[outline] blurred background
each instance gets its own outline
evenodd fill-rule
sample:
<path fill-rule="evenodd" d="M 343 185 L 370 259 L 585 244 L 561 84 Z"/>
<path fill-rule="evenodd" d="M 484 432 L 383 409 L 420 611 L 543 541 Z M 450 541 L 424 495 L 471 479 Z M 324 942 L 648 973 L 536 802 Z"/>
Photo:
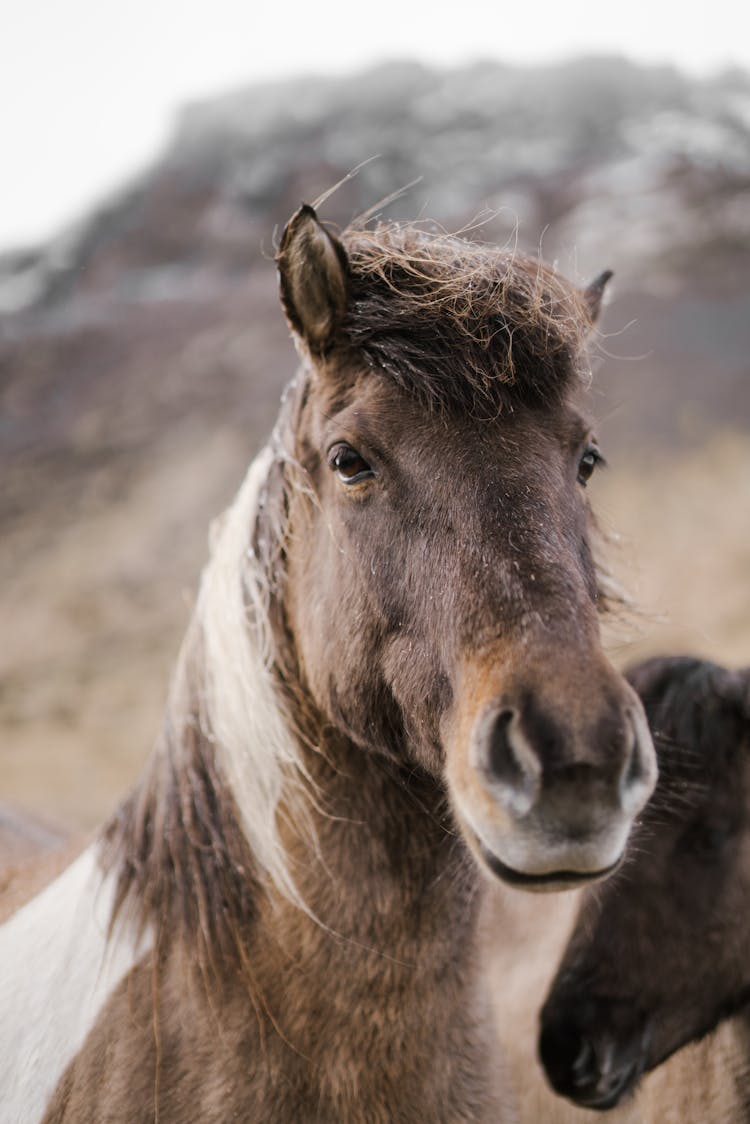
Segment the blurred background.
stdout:
<path fill-rule="evenodd" d="M 611 549 L 614 568 L 639 603 L 639 615 L 607 632 L 617 664 L 655 652 L 693 652 L 735 665 L 750 664 L 750 59 L 736 7 L 715 2 L 703 18 L 654 3 L 628 5 L 627 26 L 581 2 L 513 14 L 468 1 L 443 25 L 429 6 L 382 3 L 372 13 L 334 5 L 260 13 L 230 0 L 204 5 L 132 2 L 127 9 L 79 0 L 42 4 L 8 7 L 0 97 L 3 180 L 0 243 L 0 795 L 74 827 L 95 825 L 134 779 L 156 735 L 169 675 L 207 553 L 207 523 L 227 504 L 270 425 L 296 360 L 276 298 L 273 239 L 294 209 L 367 161 L 320 211 L 339 225 L 418 178 L 385 213 L 392 218 L 428 217 L 453 230 L 481 219 L 477 236 L 538 252 L 581 283 L 607 267 L 616 272 L 595 353 L 592 404 L 609 467 L 590 486 L 603 527 L 621 538 Z"/>

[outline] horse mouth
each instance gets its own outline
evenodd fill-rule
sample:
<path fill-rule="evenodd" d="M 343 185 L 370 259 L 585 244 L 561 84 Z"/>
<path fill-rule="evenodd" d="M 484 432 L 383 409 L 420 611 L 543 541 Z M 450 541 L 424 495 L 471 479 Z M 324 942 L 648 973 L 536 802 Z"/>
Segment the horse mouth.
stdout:
<path fill-rule="evenodd" d="M 577 887 L 609 877 L 619 866 L 622 860 L 622 855 L 613 863 L 606 867 L 592 872 L 585 872 L 570 870 L 560 870 L 536 874 L 521 872 L 505 864 L 494 854 L 487 849 L 481 841 L 477 841 L 480 853 L 486 864 L 495 875 L 508 884 L 531 889 L 551 889 L 558 890 Z"/>

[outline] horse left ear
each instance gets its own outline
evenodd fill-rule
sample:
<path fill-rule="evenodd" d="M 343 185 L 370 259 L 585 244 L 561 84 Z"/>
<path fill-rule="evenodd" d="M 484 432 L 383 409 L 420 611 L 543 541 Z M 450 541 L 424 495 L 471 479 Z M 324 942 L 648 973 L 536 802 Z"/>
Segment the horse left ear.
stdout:
<path fill-rule="evenodd" d="M 743 686 L 742 696 L 743 704 L 743 713 L 748 722 L 750 722 L 750 666 L 741 669 L 736 673 L 739 677 Z"/>
<path fill-rule="evenodd" d="M 603 295 L 606 285 L 613 275 L 613 271 L 609 270 L 605 270 L 594 279 L 583 291 L 583 300 L 589 315 L 592 325 L 597 322 L 601 309 Z"/>
<path fill-rule="evenodd" d="M 738 707 L 744 719 L 750 722 L 750 666 L 737 670 L 731 670 L 721 669 L 721 676 L 717 683 L 717 690 L 721 697 Z"/>
<path fill-rule="evenodd" d="M 278 268 L 281 300 L 290 327 L 304 342 L 312 354 L 321 355 L 333 340 L 346 312 L 348 260 L 343 245 L 321 225 L 313 208 L 304 203 L 290 220 L 284 230 L 276 259 Z"/>

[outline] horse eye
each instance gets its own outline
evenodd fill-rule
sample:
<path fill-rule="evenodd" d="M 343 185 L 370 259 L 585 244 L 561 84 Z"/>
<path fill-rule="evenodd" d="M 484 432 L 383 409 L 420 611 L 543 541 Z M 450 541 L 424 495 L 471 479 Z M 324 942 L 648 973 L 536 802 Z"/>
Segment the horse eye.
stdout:
<path fill-rule="evenodd" d="M 604 463 L 604 458 L 596 446 L 588 446 L 579 460 L 577 480 L 584 488 L 598 464 Z"/>
<path fill-rule="evenodd" d="M 328 462 L 330 466 L 336 473 L 340 481 L 347 485 L 357 483 L 375 475 L 370 466 L 358 452 L 347 444 L 341 443 L 336 445 L 329 451 Z"/>

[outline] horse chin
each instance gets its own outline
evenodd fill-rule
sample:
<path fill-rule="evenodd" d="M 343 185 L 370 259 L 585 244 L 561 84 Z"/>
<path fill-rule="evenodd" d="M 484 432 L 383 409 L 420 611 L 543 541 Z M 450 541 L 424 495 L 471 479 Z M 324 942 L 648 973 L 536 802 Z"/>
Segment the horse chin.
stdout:
<path fill-rule="evenodd" d="M 507 865 L 479 842 L 478 847 L 483 861 L 493 874 L 507 884 L 533 892 L 554 892 L 575 889 L 609 877 L 622 863 L 622 855 L 611 864 L 603 868 L 592 871 L 557 870 L 541 873 L 525 873 Z"/>
<path fill-rule="evenodd" d="M 474 829 L 461 817 L 461 827 L 472 851 L 479 861 L 481 867 L 506 884 L 529 892 L 544 893 L 577 889 L 607 878 L 617 870 L 623 860 L 624 847 L 613 861 L 603 863 L 601 867 L 578 869 L 564 865 L 541 870 L 524 870 L 502 859 L 495 848 L 488 847 Z"/>

